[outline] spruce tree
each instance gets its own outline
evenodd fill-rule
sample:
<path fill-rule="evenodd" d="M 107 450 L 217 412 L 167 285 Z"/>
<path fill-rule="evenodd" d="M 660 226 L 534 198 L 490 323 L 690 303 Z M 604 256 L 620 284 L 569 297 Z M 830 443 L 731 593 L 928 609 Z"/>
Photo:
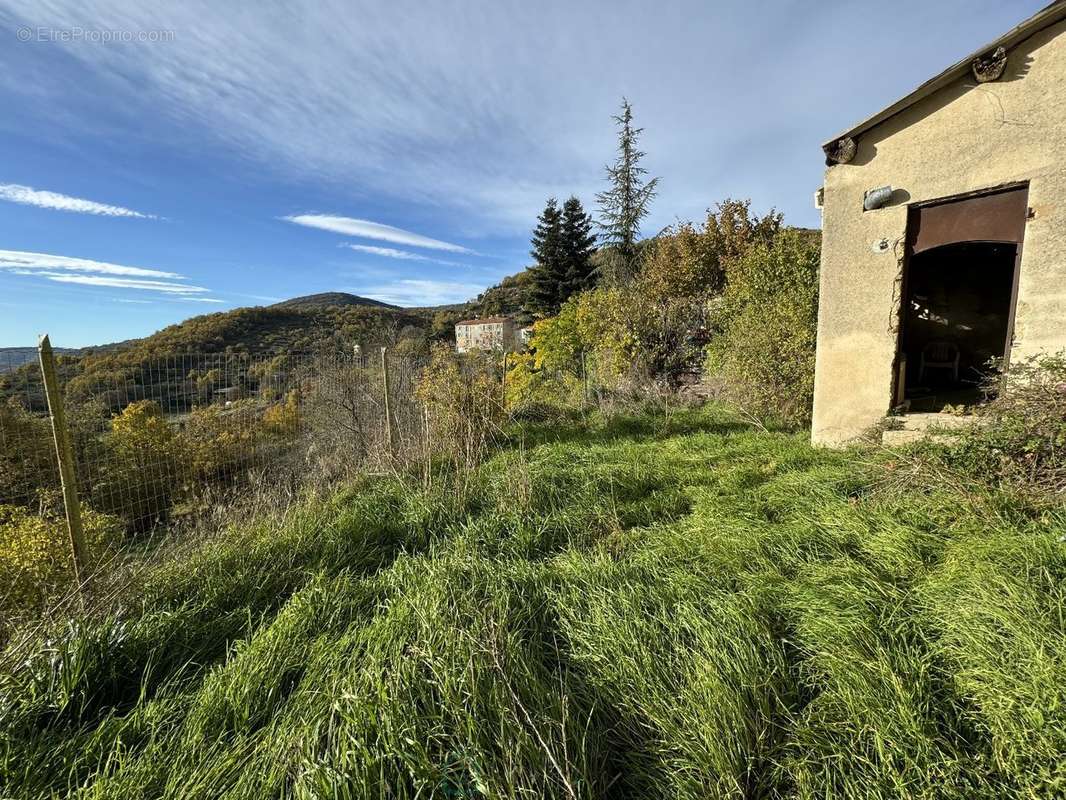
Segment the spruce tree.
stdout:
<path fill-rule="evenodd" d="M 530 291 L 527 302 L 530 312 L 549 317 L 557 312 L 562 301 L 563 287 L 567 278 L 566 264 L 563 238 L 562 215 L 555 198 L 550 198 L 540 216 L 532 237 L 531 257 L 535 260 L 532 270 Z"/>
<path fill-rule="evenodd" d="M 644 153 L 638 149 L 637 142 L 643 130 L 632 126 L 632 108 L 624 97 L 621 114 L 613 117 L 619 128 L 619 151 L 614 164 L 606 167 L 609 189 L 597 195 L 600 214 L 599 224 L 603 233 L 602 239 L 608 249 L 607 278 L 614 283 L 624 283 L 632 279 L 639 269 L 638 248 L 641 221 L 647 215 L 649 204 L 656 194 L 658 178 L 644 179 L 648 171 L 639 165 Z"/>
<path fill-rule="evenodd" d="M 592 271 L 591 257 L 595 250 L 596 236 L 592 233 L 593 223 L 591 215 L 587 214 L 578 198 L 572 195 L 565 203 L 562 210 L 562 235 L 566 273 L 565 284 L 560 298 L 564 300 L 572 294 L 590 288 L 594 282 Z"/>

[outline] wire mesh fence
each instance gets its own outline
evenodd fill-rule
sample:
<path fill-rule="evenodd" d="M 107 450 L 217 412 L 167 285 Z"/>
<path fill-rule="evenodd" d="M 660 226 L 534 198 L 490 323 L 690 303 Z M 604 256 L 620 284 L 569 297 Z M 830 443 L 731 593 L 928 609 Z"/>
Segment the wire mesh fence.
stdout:
<path fill-rule="evenodd" d="M 376 350 L 365 353 L 287 353 L 265 357 L 234 353 L 164 354 L 132 361 L 128 353 L 54 356 L 53 395 L 48 394 L 39 362 L 27 348 L 13 355 L 0 350 L 0 619 L 11 609 L 41 613 L 79 575 L 79 546 L 84 552 L 96 585 L 103 569 L 159 552 L 157 534 L 174 545 L 218 529 L 223 518 L 268 506 L 278 510 L 308 486 L 327 487 L 354 475 L 418 468 L 425 487 L 433 485 L 435 463 L 460 476 L 460 490 L 512 414 L 536 421 L 536 396 L 601 404 L 598 375 L 583 361 L 576 372 L 556 375 L 543 370 L 536 388 L 520 368 L 529 354 L 472 353 L 457 357 L 441 346 L 416 356 Z M 49 396 L 62 398 L 70 454 L 60 459 L 50 414 Z M 77 490 L 81 537 L 77 539 L 69 523 L 70 500 L 62 490 L 66 473 Z"/>
<path fill-rule="evenodd" d="M 254 471 L 267 471 L 289 480 L 307 477 L 334 479 L 358 469 L 376 468 L 422 448 L 422 413 L 413 393 L 423 362 L 419 358 L 391 355 L 284 354 L 273 358 L 223 353 L 185 354 L 158 357 L 133 366 L 97 364 L 91 372 L 79 372 L 75 360 L 60 355 L 57 365 L 80 500 L 90 511 L 116 518 L 129 533 L 142 532 L 194 512 L 202 496 L 238 485 Z M 58 514 L 59 471 L 40 367 L 34 362 L 6 365 L 0 373 L 0 505 L 27 508 L 41 515 Z"/>

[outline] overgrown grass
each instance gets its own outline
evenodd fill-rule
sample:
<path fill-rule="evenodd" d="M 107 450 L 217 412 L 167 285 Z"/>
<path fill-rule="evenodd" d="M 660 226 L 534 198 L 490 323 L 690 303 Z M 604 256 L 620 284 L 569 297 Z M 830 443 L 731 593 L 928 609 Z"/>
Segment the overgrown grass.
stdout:
<path fill-rule="evenodd" d="M 1066 793 L 1066 519 L 1056 511 L 984 513 L 947 492 L 869 494 L 853 454 L 813 451 L 801 435 L 753 430 L 718 408 L 661 418 L 616 418 L 606 425 L 556 421 L 526 430 L 482 469 L 465 499 L 442 484 L 428 495 L 387 479 L 293 514 L 281 525 L 249 522 L 150 574 L 134 602 L 33 643 L 0 674 L 0 796 L 401 798 L 406 797 L 802 797 L 1056 797 Z"/>

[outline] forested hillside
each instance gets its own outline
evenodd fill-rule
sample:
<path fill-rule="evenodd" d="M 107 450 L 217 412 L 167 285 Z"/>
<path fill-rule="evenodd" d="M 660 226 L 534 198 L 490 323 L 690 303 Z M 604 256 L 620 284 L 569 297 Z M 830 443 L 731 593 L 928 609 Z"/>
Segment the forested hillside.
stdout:
<path fill-rule="evenodd" d="M 195 317 L 165 328 L 150 336 L 78 351 L 68 351 L 60 361 L 60 374 L 66 380 L 80 378 L 78 385 L 87 385 L 104 378 L 113 380 L 159 360 L 189 354 L 233 353 L 264 356 L 314 352 L 349 353 L 356 344 L 366 347 L 388 344 L 401 352 L 424 348 L 429 333 L 429 324 L 426 319 L 398 308 L 338 293 L 298 298 L 273 306 L 242 308 Z M 0 375 L 0 397 L 17 392 L 32 378 L 25 371 L 36 372 L 36 353 L 33 349 L 33 357 L 22 361 L 23 365 Z"/>

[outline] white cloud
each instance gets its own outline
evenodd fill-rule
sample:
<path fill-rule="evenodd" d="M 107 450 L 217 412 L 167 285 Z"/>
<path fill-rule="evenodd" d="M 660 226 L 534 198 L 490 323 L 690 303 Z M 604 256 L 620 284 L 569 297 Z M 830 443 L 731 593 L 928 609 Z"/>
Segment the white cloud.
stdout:
<path fill-rule="evenodd" d="M 51 272 L 26 272 L 14 271 L 18 274 L 44 277 L 55 282 L 104 287 L 156 291 L 168 294 L 191 295 L 209 292 L 208 288 L 162 281 L 134 279 L 95 275 L 68 274 Z"/>
<path fill-rule="evenodd" d="M 79 213 L 117 217 L 127 217 L 149 219 L 159 219 L 154 215 L 135 211 L 124 207 L 106 204 L 49 191 L 38 190 L 31 187 L 17 184 L 0 184 L 0 200 L 6 200 L 11 202 L 43 208 Z"/>
<path fill-rule="evenodd" d="M 348 291 L 373 299 L 400 306 L 428 306 L 463 302 L 479 294 L 485 287 L 476 284 L 420 279 L 403 279 L 388 284 L 350 289 Z"/>
<path fill-rule="evenodd" d="M 1048 0 L 981 3 L 981 13 L 960 13 L 962 1 L 914 4 L 920 13 L 900 14 L 893 3 L 869 4 L 862 14 L 840 14 L 841 3 L 773 3 L 710 3 L 700 0 L 665 3 L 481 2 L 383 3 L 306 0 L 256 5 L 190 0 L 179 3 L 132 3 L 127 0 L 3 0 L 0 15 L 8 32 L 22 25 L 58 29 L 174 30 L 173 42 L 88 47 L 84 41 L 49 42 L 45 47 L 0 46 L 0 85 L 16 99 L 17 116 L 84 150 L 95 134 L 107 141 L 146 140 L 178 158 L 252 162 L 265 187 L 276 176 L 325 185 L 329 192 L 363 198 L 376 195 L 438 215 L 463 237 L 527 234 L 548 195 L 578 194 L 589 208 L 617 144 L 611 118 L 623 93 L 633 101 L 649 171 L 664 178 L 645 231 L 650 234 L 676 217 L 695 218 L 724 196 L 752 197 L 754 209 L 783 208 L 792 223 L 818 225 L 809 193 L 822 182 L 824 163 L 818 144 L 837 131 L 892 101 L 978 41 L 988 41 Z M 893 70 L 866 56 L 871 38 L 898 43 Z M 826 29 L 837 31 L 832 47 L 820 46 Z M 840 64 L 848 64 L 849 81 L 839 81 Z"/>
<path fill-rule="evenodd" d="M 355 251 L 393 259 L 416 261 L 449 266 L 469 268 L 469 265 L 459 262 L 430 257 L 408 251 L 391 248 L 345 243 L 340 245 Z"/>
<path fill-rule="evenodd" d="M 406 260 L 429 261 L 427 257 L 418 254 L 392 248 L 352 244 L 346 242 L 343 246 L 358 252 L 362 252 L 389 258 Z"/>
<path fill-rule="evenodd" d="M 150 278 L 164 278 L 179 279 L 183 277 L 176 273 L 158 270 L 114 264 L 106 262 L 48 254 L 20 251 L 0 250 L 0 269 L 10 269 L 27 270 L 45 269 Z"/>
<path fill-rule="evenodd" d="M 0 250 L 0 272 L 27 277 L 37 277 L 60 283 L 158 293 L 161 299 L 178 299 L 191 302 L 220 303 L 224 301 L 202 296 L 212 291 L 207 288 L 180 282 L 186 278 L 177 273 L 65 256 L 19 251 Z"/>
<path fill-rule="evenodd" d="M 284 220 L 300 225 L 346 235 L 383 241 L 415 247 L 459 253 L 473 253 L 464 247 L 388 225 L 371 221 L 335 215 L 303 214 L 283 217 Z"/>

